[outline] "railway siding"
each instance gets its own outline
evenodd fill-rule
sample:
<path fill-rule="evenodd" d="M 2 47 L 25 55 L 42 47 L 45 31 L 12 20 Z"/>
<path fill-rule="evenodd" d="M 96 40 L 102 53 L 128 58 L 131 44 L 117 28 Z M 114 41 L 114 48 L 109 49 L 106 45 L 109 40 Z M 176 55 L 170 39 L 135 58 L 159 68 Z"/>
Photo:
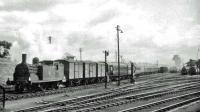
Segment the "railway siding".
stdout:
<path fill-rule="evenodd" d="M 31 107 L 19 110 L 14 110 L 17 112 L 32 112 L 39 111 L 43 112 L 72 111 L 108 111 L 109 109 L 114 111 L 114 108 L 119 108 L 116 110 L 122 110 L 126 108 L 127 110 L 127 105 L 131 105 L 132 104 L 136 105 L 136 103 L 138 107 L 142 105 L 150 104 L 153 102 L 161 101 L 163 99 L 168 99 L 172 97 L 176 97 L 176 95 L 181 95 L 188 94 L 192 92 L 197 92 L 200 85 L 200 79 L 195 77 L 184 77 L 177 75 L 173 76 L 173 75 L 168 76 L 161 76 L 159 77 L 151 76 L 154 77 L 149 79 L 149 76 L 146 80 L 143 76 L 142 80 L 145 80 L 140 83 L 141 82 L 136 82 L 136 84 L 125 84 L 124 86 L 118 87 L 114 86 L 110 88 L 106 89 L 102 89 L 105 90 L 100 92 L 100 88 L 104 88 L 101 86 L 104 84 L 100 84 L 100 87 L 96 85 L 96 88 L 99 88 L 99 92 L 94 93 L 88 95 L 86 91 L 84 96 L 75 96 L 78 95 L 78 94 L 70 95 L 71 98 L 70 98 L 66 96 L 66 99 L 63 95 L 63 99 L 52 101 L 54 102 L 44 100 L 44 104 L 43 102 Z M 74 87 L 80 95 L 83 93 L 76 88 L 78 87 Z M 157 109 L 153 109 L 150 111 L 160 111 Z M 73 91 L 73 88 L 69 88 L 68 87 L 69 91 Z M 95 87 L 90 89 L 95 91 Z M 166 107 L 162 106 L 162 108 Z M 83 90 L 87 91 L 86 89 Z M 185 99 L 188 100 L 190 99 Z M 120 108 L 123 107 L 125 108 Z"/>
<path fill-rule="evenodd" d="M 166 90 L 162 90 L 165 92 L 163 94 L 161 91 L 157 91 L 153 94 L 148 93 L 146 94 L 137 95 L 135 97 L 131 96 L 130 95 L 128 99 L 128 97 L 115 99 L 112 101 L 112 98 L 118 96 L 122 95 L 123 92 L 123 95 L 125 91 L 123 89 L 120 93 L 118 90 L 117 94 L 115 90 L 115 94 L 112 93 L 111 95 L 99 96 L 97 98 L 87 99 L 88 100 L 81 99 L 84 101 L 80 101 L 76 103 L 71 102 L 72 104 L 64 106 L 63 104 L 59 104 L 63 106 L 59 107 L 51 109 L 43 110 L 43 111 L 47 112 L 64 111 L 68 110 L 72 110 L 76 109 L 75 110 L 87 107 L 91 105 L 100 104 L 108 103 L 109 101 L 109 99 L 111 99 L 110 102 L 115 102 L 117 101 L 117 103 L 113 103 L 105 105 L 103 105 L 95 107 L 89 109 L 81 110 L 82 111 L 88 111 L 102 109 L 106 107 L 108 107 L 120 105 L 133 102 L 134 101 L 142 100 L 151 98 L 159 97 L 163 95 L 171 94 L 175 94 L 177 92 L 183 91 L 184 89 L 182 86 L 178 85 L 181 90 L 177 90 L 169 92 L 166 92 Z M 188 89 L 192 87 L 193 86 L 187 86 L 186 85 L 185 90 L 187 88 Z M 125 101 L 122 101 L 120 100 L 125 99 Z M 140 96 L 142 98 L 136 98 Z M 173 86 L 171 89 L 173 90 L 172 88 L 174 88 Z M 149 94 L 151 95 L 146 95 Z M 141 96 L 144 95 L 143 97 Z M 52 106 L 50 107 L 52 108 Z"/>

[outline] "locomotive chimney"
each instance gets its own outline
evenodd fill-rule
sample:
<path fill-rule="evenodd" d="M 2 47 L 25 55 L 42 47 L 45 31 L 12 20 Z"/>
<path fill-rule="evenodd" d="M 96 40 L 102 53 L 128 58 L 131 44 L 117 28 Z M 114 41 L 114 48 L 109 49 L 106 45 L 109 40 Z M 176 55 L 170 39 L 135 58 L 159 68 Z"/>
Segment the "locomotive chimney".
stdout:
<path fill-rule="evenodd" d="M 26 54 L 22 54 L 22 63 L 26 64 Z"/>

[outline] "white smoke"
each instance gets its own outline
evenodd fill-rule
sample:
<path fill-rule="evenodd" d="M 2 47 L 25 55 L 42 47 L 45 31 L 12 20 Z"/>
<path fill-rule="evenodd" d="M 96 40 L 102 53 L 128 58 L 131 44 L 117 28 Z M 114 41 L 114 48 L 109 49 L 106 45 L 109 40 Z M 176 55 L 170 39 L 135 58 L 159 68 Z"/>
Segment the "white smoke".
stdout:
<path fill-rule="evenodd" d="M 14 42 L 13 43 L 12 50 L 11 48 L 12 59 L 20 61 L 22 52 L 27 54 L 28 61 L 29 63 L 31 62 L 33 57 L 37 57 L 41 60 L 52 60 L 60 58 L 64 55 L 65 51 L 65 49 L 64 45 L 65 39 L 61 37 L 59 37 L 52 35 L 52 42 L 50 45 L 48 38 L 49 35 L 45 33 L 45 32 L 41 25 L 37 24 L 31 24 L 27 26 L 20 29 L 19 28 L 18 35 L 14 38 L 16 38 Z M 51 34 L 53 34 L 52 32 Z"/>

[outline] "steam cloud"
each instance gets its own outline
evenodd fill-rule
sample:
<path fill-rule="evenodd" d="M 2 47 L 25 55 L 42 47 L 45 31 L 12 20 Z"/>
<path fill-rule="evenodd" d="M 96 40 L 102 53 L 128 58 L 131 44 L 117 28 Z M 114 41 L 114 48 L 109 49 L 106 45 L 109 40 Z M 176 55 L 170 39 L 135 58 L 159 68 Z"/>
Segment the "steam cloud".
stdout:
<path fill-rule="evenodd" d="M 28 61 L 31 62 L 32 57 L 39 57 L 40 60 L 47 59 L 54 59 L 61 58 L 66 51 L 73 55 L 79 56 L 78 48 L 83 48 L 83 59 L 92 60 L 103 60 L 103 50 L 109 50 L 111 55 L 110 55 L 108 60 L 114 60 L 114 53 L 116 46 L 116 31 L 115 27 L 118 23 L 124 32 L 123 34 L 120 34 L 120 52 L 126 60 L 149 62 L 156 63 L 157 59 L 161 63 L 167 63 L 171 62 L 171 57 L 175 54 L 181 54 L 182 59 L 187 60 L 196 57 L 196 49 L 198 48 L 200 41 L 199 37 L 200 33 L 199 4 L 200 4 L 199 0 L 148 0 L 150 1 L 142 0 L 126 0 L 122 1 L 118 0 L 105 0 L 97 1 L 99 0 L 86 1 L 78 0 L 75 2 L 71 0 L 58 0 L 59 2 L 52 0 L 48 0 L 44 2 L 40 0 L 32 1 L 30 0 L 25 2 L 22 0 L 19 2 L 6 2 L 0 0 L 0 32 L 0 36 L 1 40 L 6 40 L 12 43 L 11 54 L 13 59 L 20 60 L 23 52 L 28 53 Z M 49 44 L 48 40 L 48 36 L 52 36 L 52 44 Z M 6 31 L 1 31 L 3 29 L 9 29 Z"/>

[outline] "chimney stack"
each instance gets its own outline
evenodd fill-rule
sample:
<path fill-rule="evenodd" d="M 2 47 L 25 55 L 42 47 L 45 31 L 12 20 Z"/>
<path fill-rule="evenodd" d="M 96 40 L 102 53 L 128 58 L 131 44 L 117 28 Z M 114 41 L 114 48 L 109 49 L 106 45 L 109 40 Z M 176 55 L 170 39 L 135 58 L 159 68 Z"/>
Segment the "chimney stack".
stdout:
<path fill-rule="evenodd" d="M 22 54 L 22 63 L 26 64 L 26 54 Z"/>

